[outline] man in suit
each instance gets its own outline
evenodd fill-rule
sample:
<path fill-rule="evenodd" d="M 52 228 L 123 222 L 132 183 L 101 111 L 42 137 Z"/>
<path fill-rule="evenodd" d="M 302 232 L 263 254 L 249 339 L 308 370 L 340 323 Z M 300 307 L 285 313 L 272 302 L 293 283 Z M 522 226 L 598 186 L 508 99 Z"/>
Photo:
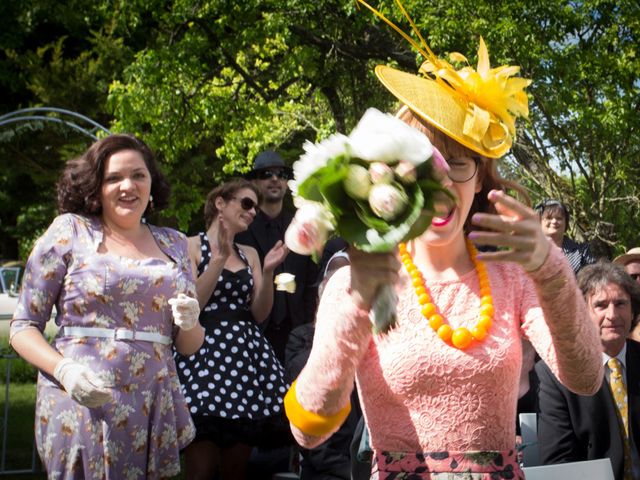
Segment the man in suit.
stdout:
<path fill-rule="evenodd" d="M 262 262 L 266 254 L 278 240 L 283 240 L 285 232 L 294 215 L 282 207 L 287 190 L 287 180 L 292 179 L 292 170 L 284 162 L 280 155 L 273 151 L 264 151 L 257 155 L 248 178 L 253 180 L 261 193 L 260 210 L 247 230 L 236 237 L 238 243 L 253 246 L 257 251 Z M 317 292 L 316 281 L 318 272 L 315 264 L 310 257 L 290 252 L 285 259 L 276 270 L 275 274 L 286 272 L 295 275 L 296 291 L 292 294 L 281 291 L 274 291 L 274 302 L 270 316 L 263 323 L 264 333 L 282 364 L 285 360 L 285 348 L 289 334 L 293 328 L 313 320 L 317 301 Z"/>
<path fill-rule="evenodd" d="M 572 393 L 562 386 L 543 362 L 536 364 L 536 371 L 540 380 L 538 404 L 538 435 L 540 458 L 543 464 L 548 464 L 610 458 L 616 480 L 640 479 L 640 458 L 637 450 L 640 445 L 640 344 L 626 337 L 637 321 L 640 310 L 640 286 L 629 277 L 622 267 L 608 262 L 600 262 L 583 268 L 578 275 L 578 284 L 584 295 L 591 318 L 600 330 L 605 374 L 601 388 L 594 396 L 583 396 Z"/>
<path fill-rule="evenodd" d="M 623 266 L 628 274 L 637 282 L 640 284 L 640 247 L 633 247 L 624 254 L 617 257 L 613 260 L 613 263 Z M 636 341 L 640 341 L 640 328 L 637 324 L 630 334 L 630 338 Z"/>

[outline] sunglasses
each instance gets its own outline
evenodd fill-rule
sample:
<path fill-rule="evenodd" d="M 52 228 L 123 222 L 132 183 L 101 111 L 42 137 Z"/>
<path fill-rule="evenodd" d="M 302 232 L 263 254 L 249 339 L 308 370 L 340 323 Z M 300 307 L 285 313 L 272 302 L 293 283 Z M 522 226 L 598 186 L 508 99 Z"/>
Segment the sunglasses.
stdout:
<path fill-rule="evenodd" d="M 255 208 L 256 212 L 258 208 L 258 204 L 252 199 L 248 197 L 244 197 L 239 199 L 237 197 L 233 197 L 233 199 L 238 200 L 242 209 L 246 211 L 249 211 Z"/>
<path fill-rule="evenodd" d="M 279 170 L 265 169 L 257 172 L 256 177 L 261 180 L 266 180 L 271 178 L 275 176 L 279 179 L 289 180 L 291 177 L 290 172 L 283 170 Z"/>

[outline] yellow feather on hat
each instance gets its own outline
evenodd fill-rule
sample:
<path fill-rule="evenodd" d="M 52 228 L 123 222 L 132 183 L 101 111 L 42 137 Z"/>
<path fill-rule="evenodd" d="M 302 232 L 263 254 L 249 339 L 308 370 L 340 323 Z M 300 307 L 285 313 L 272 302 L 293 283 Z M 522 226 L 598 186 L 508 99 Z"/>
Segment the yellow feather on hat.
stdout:
<path fill-rule="evenodd" d="M 420 76 L 382 65 L 376 67 L 375 72 L 382 84 L 395 96 L 419 116 L 455 140 L 474 151 L 491 158 L 499 158 L 508 152 L 515 137 L 515 121 L 517 117 L 528 117 L 528 99 L 524 90 L 532 80 L 514 76 L 520 72 L 519 66 L 501 66 L 491 69 L 487 47 L 481 36 L 480 40 L 477 69 L 469 66 L 466 57 L 456 51 L 448 57 L 454 62 L 464 62 L 466 66 L 458 70 L 445 60 L 439 58 L 431 51 L 399 0 L 395 0 L 422 43 L 421 46 L 378 11 L 363 0 L 357 0 L 399 33 L 426 58 L 419 70 Z"/>

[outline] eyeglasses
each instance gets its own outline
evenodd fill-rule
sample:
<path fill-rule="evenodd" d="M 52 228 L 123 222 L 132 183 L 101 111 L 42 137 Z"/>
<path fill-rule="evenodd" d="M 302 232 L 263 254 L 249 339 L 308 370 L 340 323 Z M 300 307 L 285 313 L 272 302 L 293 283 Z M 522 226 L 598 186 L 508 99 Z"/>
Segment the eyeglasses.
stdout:
<path fill-rule="evenodd" d="M 461 157 L 457 158 L 451 158 L 446 161 L 449 166 L 449 170 L 447 173 L 448 177 L 454 182 L 459 183 L 464 183 L 472 179 L 476 173 L 480 159 L 477 157 Z"/>
<path fill-rule="evenodd" d="M 261 180 L 265 180 L 270 179 L 275 176 L 279 179 L 287 180 L 291 179 L 291 175 L 289 171 L 281 169 L 275 169 L 277 170 L 269 169 L 265 169 L 257 172 L 256 177 Z"/>
<path fill-rule="evenodd" d="M 242 209 L 246 211 L 250 211 L 251 209 L 255 209 L 257 212 L 258 205 L 254 200 L 248 197 L 244 197 L 240 199 L 236 197 L 232 197 L 234 200 L 238 200 Z"/>

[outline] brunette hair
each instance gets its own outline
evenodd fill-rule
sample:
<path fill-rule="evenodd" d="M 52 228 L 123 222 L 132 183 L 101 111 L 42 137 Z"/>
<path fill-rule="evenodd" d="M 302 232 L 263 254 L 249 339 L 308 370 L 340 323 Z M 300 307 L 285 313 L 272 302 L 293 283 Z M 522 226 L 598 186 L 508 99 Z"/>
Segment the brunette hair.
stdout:
<path fill-rule="evenodd" d="M 102 212 L 100 197 L 106 161 L 114 154 L 124 150 L 133 150 L 140 153 L 150 174 L 151 180 L 151 194 L 153 198 L 153 210 L 161 210 L 169 205 L 170 187 L 163 174 L 159 169 L 153 154 L 147 145 L 136 137 L 126 134 L 114 134 L 101 139 L 94 143 L 80 157 L 67 161 L 58 181 L 57 186 L 57 205 L 60 213 L 97 214 Z"/>
<path fill-rule="evenodd" d="M 568 230 L 569 219 L 570 221 L 570 215 L 569 210 L 566 205 L 558 200 L 550 199 L 539 204 L 534 207 L 539 214 L 541 219 L 549 217 L 554 214 L 562 214 L 565 220 L 566 227 Z"/>
<path fill-rule="evenodd" d="M 207 231 L 219 213 L 215 203 L 216 199 L 220 197 L 227 201 L 229 201 L 239 190 L 248 189 L 255 193 L 259 204 L 261 200 L 260 192 L 253 182 L 242 178 L 234 178 L 212 189 L 207 195 L 204 207 L 204 214 L 205 226 Z"/>
<path fill-rule="evenodd" d="M 515 191 L 527 205 L 530 205 L 530 198 L 524 187 L 515 182 L 504 179 L 498 173 L 496 160 L 484 156 L 464 146 L 446 135 L 433 126 L 416 115 L 408 107 L 404 106 L 398 111 L 396 117 L 425 134 L 436 148 L 441 152 L 445 159 L 456 156 L 467 156 L 478 160 L 478 171 L 481 181 L 481 190 L 475 196 L 464 226 L 465 234 L 471 230 L 471 218 L 476 212 L 491 213 L 496 213 L 493 203 L 488 200 L 488 193 L 494 189 L 505 191 L 510 189 Z"/>
<path fill-rule="evenodd" d="M 634 279 L 633 280 L 622 266 L 606 261 L 601 260 L 593 264 L 585 266 L 579 271 L 577 277 L 578 285 L 585 299 L 590 295 L 609 284 L 616 284 L 628 294 L 630 298 L 632 314 L 632 322 L 631 329 L 633 329 L 640 319 L 640 285 Z"/>

